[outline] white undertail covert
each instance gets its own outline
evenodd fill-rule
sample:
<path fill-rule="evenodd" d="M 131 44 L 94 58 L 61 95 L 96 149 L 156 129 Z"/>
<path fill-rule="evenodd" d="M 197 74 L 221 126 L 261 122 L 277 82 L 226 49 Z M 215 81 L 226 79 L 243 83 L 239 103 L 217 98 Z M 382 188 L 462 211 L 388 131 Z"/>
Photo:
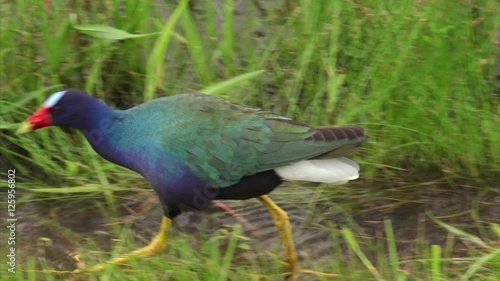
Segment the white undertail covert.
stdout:
<path fill-rule="evenodd" d="M 305 160 L 292 164 L 274 169 L 277 174 L 284 180 L 293 181 L 303 181 L 327 183 L 340 185 L 346 183 L 351 180 L 356 180 L 359 176 L 359 164 L 353 160 L 345 157 L 339 157 L 339 158 L 315 160 Z"/>

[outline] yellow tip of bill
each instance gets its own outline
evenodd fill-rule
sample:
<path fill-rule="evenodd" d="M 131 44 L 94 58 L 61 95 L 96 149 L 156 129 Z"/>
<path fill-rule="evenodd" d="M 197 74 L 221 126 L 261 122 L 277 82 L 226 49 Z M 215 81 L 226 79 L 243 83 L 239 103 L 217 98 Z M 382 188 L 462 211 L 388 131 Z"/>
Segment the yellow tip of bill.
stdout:
<path fill-rule="evenodd" d="M 27 122 L 23 122 L 16 132 L 18 134 L 22 134 L 27 133 L 33 131 L 33 125 Z"/>

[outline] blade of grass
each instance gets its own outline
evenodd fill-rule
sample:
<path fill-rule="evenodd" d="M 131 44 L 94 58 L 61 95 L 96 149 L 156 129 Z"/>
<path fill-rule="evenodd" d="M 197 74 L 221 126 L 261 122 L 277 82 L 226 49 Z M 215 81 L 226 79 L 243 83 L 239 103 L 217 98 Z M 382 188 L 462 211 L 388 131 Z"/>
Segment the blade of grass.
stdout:
<path fill-rule="evenodd" d="M 223 39 L 221 43 L 221 49 L 226 73 L 229 74 L 234 73 L 234 68 L 233 64 L 234 56 L 234 28 L 233 30 L 234 22 L 234 7 L 235 3 L 231 0 L 225 0 L 224 9 Z"/>
<path fill-rule="evenodd" d="M 355 252 L 358 257 L 362 262 L 364 265 L 371 273 L 375 279 L 380 281 L 384 280 L 384 279 L 362 251 L 354 235 L 351 230 L 347 228 L 343 228 L 342 231 L 343 236 L 351 250 Z"/>
<path fill-rule="evenodd" d="M 203 85 L 209 85 L 213 80 L 213 76 L 214 72 L 210 71 L 207 63 L 208 61 L 205 54 L 205 50 L 201 36 L 200 32 L 197 29 L 189 9 L 186 9 L 184 16 L 182 21 L 183 29 L 186 35 L 186 43 L 188 48 L 197 73 L 198 77 Z"/>
<path fill-rule="evenodd" d="M 205 22 L 207 34 L 209 41 L 209 49 L 213 49 L 215 45 L 213 42 L 216 42 L 217 38 L 217 26 L 216 22 L 217 16 L 215 11 L 216 7 L 211 1 L 206 1 L 205 9 L 206 15 L 206 20 Z"/>
<path fill-rule="evenodd" d="M 396 241 L 394 235 L 392 223 L 390 219 L 384 219 L 384 227 L 386 235 L 387 243 L 389 254 L 390 265 L 392 272 L 393 280 L 399 280 L 399 263 L 397 250 Z"/>
<path fill-rule="evenodd" d="M 474 262 L 464 274 L 460 280 L 461 281 L 467 281 L 471 279 L 474 275 L 478 271 L 483 269 L 483 265 L 484 265 L 491 260 L 495 260 L 496 258 L 496 263 L 497 267 L 500 261 L 500 249 L 496 249 L 490 253 L 479 258 Z"/>
<path fill-rule="evenodd" d="M 158 32 L 142 34 L 132 34 L 126 31 L 113 27 L 104 25 L 90 24 L 83 24 L 81 25 L 75 25 L 72 27 L 85 34 L 95 38 L 109 40 L 121 40 L 138 38 L 151 36 L 159 34 Z"/>
<path fill-rule="evenodd" d="M 433 221 L 450 232 L 454 233 L 456 235 L 462 239 L 463 239 L 472 243 L 479 247 L 487 249 L 491 249 L 492 247 L 483 241 L 483 240 L 476 236 L 468 233 L 453 226 L 443 222 L 437 219 L 434 215 L 429 212 L 426 212 L 427 216 Z"/>
<path fill-rule="evenodd" d="M 266 72 L 263 70 L 259 70 L 255 71 L 243 74 L 229 79 L 210 86 L 205 88 L 199 91 L 207 94 L 211 94 L 215 95 L 224 91 L 230 88 L 261 75 Z"/>
<path fill-rule="evenodd" d="M 59 68 L 64 60 L 65 56 L 60 54 L 67 53 L 67 48 L 69 48 L 68 39 L 70 35 L 72 25 L 70 17 L 68 17 L 58 24 L 57 30 L 54 34 L 54 27 L 52 22 L 48 19 L 44 20 L 42 26 L 41 26 L 43 33 L 42 39 L 46 48 L 44 54 L 46 59 L 46 63 L 49 68 L 55 69 Z"/>
<path fill-rule="evenodd" d="M 441 280 L 441 246 L 439 245 L 431 245 L 431 273 L 432 279 L 433 281 L 437 281 Z"/>
<path fill-rule="evenodd" d="M 173 35 L 173 30 L 177 22 L 184 12 L 190 0 L 182 0 L 171 15 L 161 32 L 159 37 L 156 41 L 151 54 L 148 59 L 147 64 L 145 87 L 144 97 L 143 101 L 148 101 L 154 98 L 156 89 L 160 88 L 164 81 L 163 81 L 165 74 L 165 61 L 164 57 L 171 38 Z"/>
<path fill-rule="evenodd" d="M 492 223 L 491 222 L 490 226 L 493 231 L 498 238 L 500 238 L 500 224 Z"/>
<path fill-rule="evenodd" d="M 332 17 L 333 21 L 333 26 L 327 31 L 331 32 L 327 58 L 326 69 L 328 77 L 327 84 L 328 101 L 326 111 L 328 113 L 332 113 L 337 107 L 337 103 L 340 97 L 342 84 L 343 84 L 346 76 L 342 74 L 338 74 L 337 67 L 338 69 L 338 64 L 337 57 L 340 55 L 338 54 L 340 37 L 342 30 L 341 25 L 341 21 L 340 17 L 342 10 L 342 1 L 334 1 L 333 10 L 334 13 Z"/>
<path fill-rule="evenodd" d="M 341 243 L 338 231 L 334 228 L 333 227 L 330 231 L 331 236 L 332 244 L 334 248 L 334 256 L 337 257 L 341 257 L 343 256 Z M 345 267 L 343 263 L 343 259 L 339 258 L 335 258 L 333 262 L 333 266 L 334 272 L 338 274 L 339 276 L 338 275 L 339 280 L 346 280 L 345 273 L 346 268 Z"/>
<path fill-rule="evenodd" d="M 450 232 L 448 232 L 448 233 L 444 247 L 443 252 L 443 263 L 442 267 L 445 268 L 447 268 L 450 263 L 451 259 L 452 261 L 453 252 L 455 244 L 455 237 L 454 233 Z"/>
<path fill-rule="evenodd" d="M 44 188 L 33 188 L 29 191 L 40 193 L 49 193 L 53 194 L 62 193 L 83 193 L 102 192 L 106 192 L 106 190 L 115 191 L 128 191 L 129 189 L 125 187 L 115 184 L 111 185 L 93 184 L 83 184 L 83 185 L 71 187 Z"/>
<path fill-rule="evenodd" d="M 238 225 L 235 225 L 232 232 L 231 233 L 227 246 L 226 251 L 222 260 L 222 264 L 220 266 L 220 274 L 218 280 L 227 280 L 230 269 L 231 264 L 234 257 L 234 253 L 236 248 L 238 239 L 241 232 L 241 225 L 237 224 Z"/>

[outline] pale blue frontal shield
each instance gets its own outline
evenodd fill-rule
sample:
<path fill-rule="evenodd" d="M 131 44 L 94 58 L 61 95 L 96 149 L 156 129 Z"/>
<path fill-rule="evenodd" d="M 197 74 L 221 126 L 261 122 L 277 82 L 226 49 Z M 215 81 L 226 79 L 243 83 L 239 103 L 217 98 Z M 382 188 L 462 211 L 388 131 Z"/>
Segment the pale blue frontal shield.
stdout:
<path fill-rule="evenodd" d="M 43 105 L 47 107 L 51 107 L 55 105 L 61 98 L 66 92 L 67 91 L 61 91 L 54 93 L 45 101 Z"/>

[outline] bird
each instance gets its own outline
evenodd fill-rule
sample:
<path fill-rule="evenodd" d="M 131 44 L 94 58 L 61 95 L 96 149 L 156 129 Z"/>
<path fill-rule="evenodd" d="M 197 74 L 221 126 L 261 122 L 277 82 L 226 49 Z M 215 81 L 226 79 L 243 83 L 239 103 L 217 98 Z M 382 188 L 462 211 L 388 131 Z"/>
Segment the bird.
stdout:
<path fill-rule="evenodd" d="M 149 183 L 156 193 L 163 209 L 163 216 L 159 231 L 148 245 L 103 264 L 88 268 L 88 270 L 101 270 L 108 264 L 126 264 L 132 256 L 151 256 L 159 253 L 168 245 L 168 234 L 173 219 L 181 213 L 190 210 L 204 210 L 215 200 L 242 200 L 257 198 L 268 210 L 279 232 L 287 269 L 286 280 L 297 280 L 299 274 L 316 273 L 300 267 L 294 245 L 288 214 L 267 195 L 285 181 L 305 181 L 340 185 L 359 178 L 360 164 L 345 156 L 361 145 L 367 138 L 363 127 L 356 125 L 313 127 L 265 110 L 235 103 L 216 96 L 199 93 L 189 93 L 157 98 L 124 110 L 115 109 L 101 100 L 80 89 L 66 89 L 50 95 L 38 110 L 21 124 L 16 133 L 21 134 L 51 126 L 70 127 L 80 130 L 94 149 L 102 158 L 141 174 Z"/>

